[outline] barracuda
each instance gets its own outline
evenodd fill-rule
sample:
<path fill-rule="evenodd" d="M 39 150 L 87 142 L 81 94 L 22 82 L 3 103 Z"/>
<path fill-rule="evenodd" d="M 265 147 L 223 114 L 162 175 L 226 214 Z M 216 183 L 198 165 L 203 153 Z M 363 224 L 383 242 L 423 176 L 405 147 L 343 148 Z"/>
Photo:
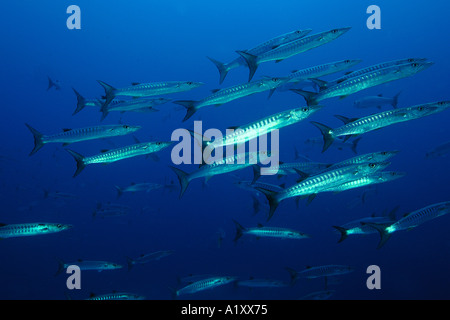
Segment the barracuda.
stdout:
<path fill-rule="evenodd" d="M 416 106 L 391 110 L 379 113 L 358 119 L 348 119 L 344 118 L 344 125 L 335 129 L 330 128 L 322 124 L 315 122 L 310 122 L 314 125 L 321 131 L 324 140 L 324 144 L 322 152 L 326 151 L 333 142 L 336 137 L 341 136 L 345 136 L 349 137 L 359 135 L 391 125 L 398 123 L 417 119 L 444 111 L 450 106 L 450 101 L 440 101 Z"/>
<path fill-rule="evenodd" d="M 107 106 L 102 105 L 100 110 L 102 113 L 101 121 L 112 111 L 121 112 L 121 113 L 126 112 L 154 112 L 160 110 L 152 108 L 155 106 L 164 104 L 169 102 L 172 99 L 164 98 L 141 98 L 137 99 L 129 100 L 119 102 L 115 104 L 110 104 Z"/>
<path fill-rule="evenodd" d="M 16 237 L 33 236 L 42 235 L 44 234 L 60 232 L 71 228 L 71 225 L 55 223 L 49 223 L 38 222 L 34 223 L 14 224 L 8 224 L 0 223 L 0 239 Z"/>
<path fill-rule="evenodd" d="M 308 34 L 313 30 L 311 29 L 307 29 L 303 30 L 297 30 L 278 36 L 267 41 L 253 48 L 245 51 L 251 54 L 256 56 L 280 46 L 289 42 L 302 38 Z M 209 60 L 215 64 L 220 74 L 220 83 L 221 85 L 229 71 L 238 67 L 247 65 L 244 59 L 240 56 L 232 61 L 228 63 L 223 63 L 214 59 L 207 57 Z"/>
<path fill-rule="evenodd" d="M 79 267 L 81 269 L 79 270 L 92 271 L 96 271 L 100 272 L 104 270 L 115 270 L 123 268 L 123 266 L 119 264 L 113 262 L 103 261 L 91 261 L 79 259 L 76 261 L 72 261 L 74 262 L 67 263 L 59 259 L 57 259 L 58 263 L 58 269 L 55 275 L 55 276 L 61 273 L 71 265 L 75 265 Z"/>
<path fill-rule="evenodd" d="M 212 177 L 216 175 L 227 173 L 243 169 L 247 167 L 251 166 L 258 161 L 260 154 L 265 154 L 262 152 L 249 152 L 227 157 L 219 161 L 215 161 L 214 163 L 201 166 L 199 169 L 190 173 L 187 173 L 175 167 L 169 166 L 175 173 L 180 183 L 181 188 L 179 198 L 181 198 L 186 190 L 189 184 L 193 179 L 200 178 L 204 177 L 206 182 Z"/>
<path fill-rule="evenodd" d="M 145 296 L 138 295 L 138 294 L 123 292 L 114 292 L 110 294 L 99 295 L 91 294 L 89 298 L 85 300 L 89 300 L 108 301 L 111 300 L 145 300 Z"/>
<path fill-rule="evenodd" d="M 304 69 L 294 71 L 287 77 L 290 78 L 289 82 L 298 82 L 307 80 L 313 78 L 317 78 L 339 72 L 347 69 L 353 66 L 362 62 L 362 60 L 343 60 L 320 65 Z"/>
<path fill-rule="evenodd" d="M 269 279 L 252 279 L 254 278 L 247 280 L 241 280 L 236 282 L 236 285 L 241 287 L 260 288 L 271 288 L 286 287 L 290 285 L 291 284 L 282 281 Z"/>
<path fill-rule="evenodd" d="M 340 162 L 333 165 L 328 168 L 328 170 L 333 170 L 351 165 L 367 163 L 372 162 L 376 163 L 377 162 L 385 162 L 391 158 L 399 153 L 400 152 L 395 150 L 393 151 L 383 151 L 365 154 L 353 157 Z"/>
<path fill-rule="evenodd" d="M 269 90 L 273 90 L 289 79 L 283 78 L 264 78 L 260 80 L 247 83 L 241 84 L 215 91 L 210 95 L 199 101 L 187 100 L 179 100 L 172 102 L 181 105 L 186 108 L 186 115 L 183 120 L 184 121 L 188 120 L 192 115 L 202 107 L 212 105 L 219 106 L 225 103 L 244 97 Z"/>
<path fill-rule="evenodd" d="M 236 277 L 228 276 L 224 276 L 222 277 L 214 277 L 201 280 L 190 284 L 178 290 L 173 290 L 173 294 L 174 298 L 175 298 L 181 295 L 187 294 L 191 294 L 196 293 L 201 291 L 215 288 L 236 281 L 237 279 Z"/>
<path fill-rule="evenodd" d="M 338 84 L 351 78 L 354 78 L 362 75 L 368 73 L 382 69 L 386 68 L 405 64 L 410 63 L 422 63 L 426 61 L 426 58 L 410 58 L 404 59 L 395 60 L 378 64 L 354 71 L 344 76 L 330 82 L 324 83 L 326 87 L 329 87 Z"/>
<path fill-rule="evenodd" d="M 117 198 L 118 198 L 125 192 L 132 192 L 130 193 L 138 192 L 142 191 L 149 192 L 153 190 L 159 189 L 163 187 L 164 186 L 158 183 L 141 183 L 135 184 L 137 183 L 132 183 L 131 185 L 123 188 L 116 186 L 115 187 L 118 193 Z"/>
<path fill-rule="evenodd" d="M 355 220 L 340 226 L 333 226 L 340 234 L 341 238 L 337 241 L 339 243 L 346 239 L 350 235 L 363 235 L 377 233 L 377 231 L 372 227 L 365 223 L 387 224 L 391 224 L 395 222 L 396 218 L 395 214 L 399 207 L 398 206 L 391 210 L 387 216 L 378 216 L 380 217 L 373 216 Z"/>
<path fill-rule="evenodd" d="M 318 93 L 295 89 L 290 90 L 303 96 L 307 102 L 308 105 L 313 105 L 325 99 L 339 96 L 341 99 L 347 97 L 347 96 L 365 89 L 393 81 L 411 76 L 430 67 L 434 63 L 430 62 L 414 62 L 375 70 L 375 71 L 364 73 L 362 75 L 353 77 L 329 87 L 324 88 L 321 81 L 318 85 L 322 85 L 322 89 Z"/>
<path fill-rule="evenodd" d="M 391 224 L 381 224 L 371 223 L 367 222 L 362 224 L 367 225 L 372 227 L 379 232 L 381 238 L 377 248 L 378 249 L 382 247 L 394 232 L 405 230 L 410 230 L 426 222 L 444 215 L 450 212 L 450 201 L 447 201 L 431 205 L 415 211 L 410 213 L 406 215 L 402 218 Z"/>
<path fill-rule="evenodd" d="M 156 261 L 168 256 L 174 253 L 176 251 L 170 250 L 166 250 L 164 251 L 159 251 L 147 254 L 143 254 L 138 257 L 134 259 L 127 257 L 126 256 L 128 266 L 128 270 L 131 270 L 134 265 L 137 264 L 143 264 L 147 263 L 151 261 Z"/>
<path fill-rule="evenodd" d="M 266 134 L 275 129 L 279 129 L 299 122 L 307 118 L 323 107 L 321 106 L 313 106 L 309 107 L 303 107 L 287 110 L 267 117 L 247 125 L 236 127 L 232 127 L 233 132 L 223 137 L 223 139 L 211 142 L 205 142 L 203 147 L 208 147 L 212 149 L 223 147 L 228 145 L 241 144 L 253 139 L 261 135 Z"/>
<path fill-rule="evenodd" d="M 99 84 L 104 88 L 105 92 L 105 101 L 103 105 L 105 107 L 117 96 L 145 97 L 150 96 L 161 95 L 182 92 L 188 91 L 194 89 L 203 85 L 204 84 L 200 82 L 182 81 L 169 81 L 165 82 L 145 83 L 135 83 L 131 86 L 126 87 L 117 89 L 109 85 L 102 81 L 98 80 Z"/>
<path fill-rule="evenodd" d="M 272 217 L 279 203 L 286 199 L 294 197 L 305 196 L 314 197 L 316 194 L 346 182 L 357 179 L 361 177 L 383 169 L 391 163 L 384 162 L 379 163 L 369 163 L 357 165 L 353 165 L 328 171 L 310 177 L 291 187 L 287 188 L 280 192 L 275 192 L 256 187 L 257 190 L 262 192 L 267 198 L 269 202 L 270 208 L 268 220 Z"/>
<path fill-rule="evenodd" d="M 299 278 L 305 278 L 309 279 L 332 276 L 341 275 L 347 274 L 355 271 L 354 267 L 343 265 L 323 265 L 325 266 L 312 267 L 308 266 L 305 270 L 299 271 L 294 270 L 290 268 L 285 269 L 290 273 L 291 279 L 291 283 L 293 283 Z"/>
<path fill-rule="evenodd" d="M 78 153 L 72 150 L 66 149 L 74 158 L 77 164 L 77 168 L 75 173 L 72 177 L 76 177 L 87 165 L 92 164 L 106 164 L 137 156 L 143 155 L 147 155 L 154 152 L 157 152 L 167 147 L 173 143 L 171 142 L 148 142 L 146 143 L 141 143 L 107 151 L 97 155 L 85 157 Z"/>
<path fill-rule="evenodd" d="M 274 61 L 279 62 L 287 58 L 323 45 L 336 39 L 351 29 L 349 26 L 348 28 L 335 29 L 312 35 L 304 37 L 280 46 L 274 49 L 258 55 L 254 55 L 244 51 L 236 51 L 246 60 L 249 70 L 249 80 L 250 82 L 259 64 L 263 62 Z"/>
<path fill-rule="evenodd" d="M 239 239 L 244 235 L 250 235 L 254 236 L 258 238 L 263 237 L 277 238 L 284 239 L 303 239 L 310 238 L 310 236 L 304 233 L 294 230 L 285 228 L 271 227 L 264 227 L 260 224 L 255 228 L 245 228 L 236 221 L 234 219 L 233 221 L 236 227 L 236 235 L 234 241 L 235 243 Z"/>
<path fill-rule="evenodd" d="M 34 136 L 34 147 L 29 156 L 33 155 L 47 143 L 62 143 L 64 146 L 72 143 L 90 140 L 126 135 L 135 132 L 141 128 L 140 126 L 116 125 L 109 125 L 97 126 L 73 129 L 63 129 L 63 132 L 51 135 L 44 135 L 29 125 L 25 124 Z"/>
<path fill-rule="evenodd" d="M 392 181 L 405 176 L 407 173 L 392 171 L 384 171 L 386 172 L 381 172 L 370 175 L 353 180 L 331 188 L 324 190 L 324 192 L 340 192 L 356 188 L 387 182 Z"/>

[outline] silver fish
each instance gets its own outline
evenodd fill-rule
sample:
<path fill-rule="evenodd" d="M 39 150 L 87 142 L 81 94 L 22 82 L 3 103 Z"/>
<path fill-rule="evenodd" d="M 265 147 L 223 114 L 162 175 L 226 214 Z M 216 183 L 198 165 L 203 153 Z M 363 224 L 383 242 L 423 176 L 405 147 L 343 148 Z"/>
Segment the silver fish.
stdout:
<path fill-rule="evenodd" d="M 287 43 L 264 53 L 256 55 L 243 51 L 236 51 L 246 60 L 249 70 L 249 82 L 252 78 L 257 69 L 258 65 L 263 62 L 272 61 L 279 62 L 287 58 L 323 45 L 336 39 L 345 33 L 350 30 L 350 26 L 346 28 L 335 29 L 312 35 L 307 36 Z"/>
<path fill-rule="evenodd" d="M 324 140 L 324 144 L 322 152 L 326 151 L 333 142 L 336 137 L 341 136 L 356 136 L 394 124 L 417 119 L 444 111 L 450 107 L 450 101 L 441 101 L 410 107 L 394 109 L 357 119 L 350 119 L 343 117 L 338 118 L 344 121 L 344 125 L 335 129 L 329 127 L 317 122 L 310 122 L 314 125 L 321 131 Z"/>
<path fill-rule="evenodd" d="M 134 265 L 139 264 L 145 264 L 150 262 L 151 261 L 157 261 L 174 253 L 176 251 L 170 250 L 166 250 L 164 251 L 159 251 L 147 254 L 143 254 L 138 257 L 134 259 L 130 258 L 131 257 L 126 257 L 128 266 L 128 270 L 131 270 Z"/>
<path fill-rule="evenodd" d="M 379 109 L 381 109 L 382 106 L 386 105 L 390 105 L 395 109 L 397 108 L 398 102 L 398 98 L 401 92 L 400 92 L 391 98 L 387 97 L 383 97 L 381 94 L 377 96 L 368 96 L 355 101 L 354 103 L 354 107 L 362 109 L 363 108 L 370 108 L 375 107 Z"/>
<path fill-rule="evenodd" d="M 236 227 L 236 235 L 233 242 L 237 242 L 244 234 L 254 236 L 258 238 L 263 237 L 275 238 L 286 239 L 301 239 L 310 238 L 310 236 L 302 232 L 290 229 L 285 228 L 273 227 L 265 227 L 259 224 L 257 228 L 245 228 L 236 221 L 234 219 L 233 221 Z"/>
<path fill-rule="evenodd" d="M 31 156 L 35 153 L 47 143 L 61 143 L 65 146 L 72 143 L 90 140 L 119 136 L 130 134 L 140 129 L 140 126 L 132 126 L 120 124 L 121 125 L 107 125 L 88 127 L 73 129 L 63 129 L 63 132 L 51 135 L 44 135 L 29 125 L 25 124 L 34 136 L 34 147 L 29 155 Z"/>
<path fill-rule="evenodd" d="M 71 225 L 55 223 L 36 222 L 36 223 L 10 224 L 0 223 L 0 239 L 16 237 L 33 236 L 42 235 L 46 234 L 59 232 L 70 229 L 73 226 Z"/>
<path fill-rule="evenodd" d="M 100 272 L 104 270 L 114 270 L 121 269 L 123 266 L 113 262 L 103 261 L 91 261 L 79 259 L 78 260 L 73 262 L 67 263 L 59 259 L 57 259 L 58 263 L 58 269 L 55 275 L 55 276 L 61 273 L 71 265 L 75 265 L 79 267 L 81 271 L 82 270 L 91 270 Z"/>
<path fill-rule="evenodd" d="M 251 54 L 257 56 L 265 52 L 269 51 L 289 42 L 302 38 L 308 34 L 313 30 L 311 29 L 306 29 L 302 30 L 297 30 L 278 36 L 258 45 L 251 49 L 245 51 Z M 219 82 L 221 85 L 229 71 L 238 67 L 247 65 L 244 59 L 240 56 L 229 63 L 223 63 L 214 59 L 207 57 L 210 61 L 214 63 L 219 71 L 220 75 L 220 80 Z"/>

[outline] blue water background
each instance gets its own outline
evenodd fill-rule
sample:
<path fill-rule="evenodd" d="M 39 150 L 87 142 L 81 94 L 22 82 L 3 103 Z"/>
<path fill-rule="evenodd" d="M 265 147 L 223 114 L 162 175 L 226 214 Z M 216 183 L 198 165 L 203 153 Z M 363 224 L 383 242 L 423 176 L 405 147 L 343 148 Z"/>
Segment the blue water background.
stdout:
<path fill-rule="evenodd" d="M 217 69 L 205 56 L 227 62 L 237 57 L 235 50 L 247 49 L 275 36 L 297 29 L 312 28 L 314 33 L 340 27 L 353 27 L 349 32 L 333 42 L 278 63 L 268 62 L 260 65 L 255 75 L 285 76 L 292 70 L 344 59 L 363 59 L 359 67 L 402 58 L 425 57 L 435 63 L 432 67 L 412 77 L 362 91 L 341 100 L 334 98 L 322 102 L 327 107 L 309 118 L 334 127 L 340 124 L 334 114 L 357 117 L 375 113 L 377 109 L 356 109 L 352 105 L 357 98 L 379 94 L 390 97 L 402 90 L 398 105 L 402 107 L 448 99 L 450 64 L 448 3 L 440 1 L 419 2 L 411 1 L 217 1 L 77 1 L 10 2 L 3 7 L 0 23 L 2 37 L 0 67 L 2 99 L 0 162 L 0 223 L 53 222 L 73 224 L 72 230 L 40 237 L 0 240 L 0 299 L 66 299 L 67 292 L 73 299 L 85 299 L 92 293 L 103 294 L 115 290 L 139 293 L 150 299 L 172 299 L 169 287 L 178 288 L 177 277 L 192 274 L 212 274 L 290 280 L 285 267 L 301 270 L 307 266 L 342 264 L 354 266 L 356 272 L 340 277 L 340 282 L 328 286 L 337 292 L 330 299 L 449 299 L 450 238 L 448 231 L 450 217 L 444 216 L 412 230 L 395 233 L 382 249 L 376 250 L 379 236 L 350 237 L 340 244 L 332 226 L 400 207 L 399 216 L 434 203 L 450 200 L 448 158 L 425 159 L 425 152 L 450 139 L 449 112 L 389 127 L 364 135 L 358 148 L 359 154 L 385 150 L 401 150 L 388 169 L 408 172 L 405 178 L 378 186 L 363 205 L 359 199 L 364 189 L 320 194 L 308 207 L 303 200 L 297 210 L 294 200 L 284 201 L 268 223 L 263 213 L 253 214 L 251 193 L 235 187 L 236 176 L 246 180 L 252 177 L 250 168 L 237 173 L 213 177 L 204 188 L 200 179 L 192 182 L 182 199 L 178 199 L 179 186 L 175 175 L 170 169 L 170 149 L 160 151 L 160 162 L 138 157 L 107 165 L 91 165 L 74 179 L 75 162 L 61 145 L 49 144 L 29 158 L 34 141 L 24 122 L 47 135 L 61 130 L 100 124 L 100 112 L 89 106 L 73 117 L 76 101 L 72 86 L 87 98 L 99 97 L 104 93 L 97 79 L 118 87 L 133 83 L 178 80 L 205 82 L 203 87 L 187 92 L 170 95 L 174 99 L 200 99 L 209 94 L 209 90 L 247 82 L 247 68 L 232 69 L 221 86 Z M 103 123 L 114 124 L 121 118 L 124 123 L 144 126 L 136 135 L 140 140 L 170 140 L 171 132 L 178 128 L 193 129 L 193 120 L 203 120 L 203 127 L 224 129 L 230 126 L 244 124 L 288 108 L 305 105 L 302 97 L 290 92 L 276 92 L 269 101 L 265 92 L 231 102 L 217 108 L 205 107 L 187 122 L 181 122 L 185 112 L 172 103 L 158 107 L 160 112 L 151 114 L 111 113 Z M 125 256 L 133 257 L 158 250 L 175 250 L 174 254 L 161 260 L 127 270 L 82 272 L 82 290 L 66 290 L 66 274 L 54 275 L 58 267 L 57 258 L 70 262 L 79 259 L 112 261 L 125 264 Z M 262 289 L 235 288 L 231 285 L 180 298 L 197 299 L 294 299 L 324 288 L 324 279 L 300 280 L 294 287 Z M 281 129 L 280 134 L 280 160 L 293 161 L 295 147 L 314 161 L 336 162 L 355 156 L 350 150 L 330 149 L 322 154 L 321 147 L 307 148 L 303 141 L 320 135 L 317 129 L 307 121 Z M 296 229 L 313 236 L 305 241 L 246 238 L 234 245 L 235 230 L 232 218 L 249 227 L 258 224 Z M 126 194 L 117 200 L 114 185 L 125 186 L 133 182 L 172 183 L 178 186 L 174 192 L 159 190 L 148 193 Z M 134 143 L 131 135 L 112 139 L 73 144 L 70 148 L 86 156 L 102 150 Z M 92 214 L 97 202 L 109 201 L 130 205 L 133 211 L 127 216 L 93 219 Z M 368 30 L 366 8 L 372 4 L 378 4 L 382 11 L 382 30 Z M 373 264 L 381 267 L 382 290 L 368 290 L 366 268 Z M 66 9 L 71 3 L 81 7 L 81 30 L 68 30 Z M 63 202 L 43 198 L 43 189 L 77 194 L 79 199 Z M 61 91 L 47 90 L 47 75 L 61 82 Z M 226 234 L 218 248 L 217 233 L 221 229 Z M 182 170 L 193 171 L 196 166 L 186 165 Z M 264 181 L 282 183 L 272 176 Z M 323 77 L 329 81 L 339 75 Z"/>

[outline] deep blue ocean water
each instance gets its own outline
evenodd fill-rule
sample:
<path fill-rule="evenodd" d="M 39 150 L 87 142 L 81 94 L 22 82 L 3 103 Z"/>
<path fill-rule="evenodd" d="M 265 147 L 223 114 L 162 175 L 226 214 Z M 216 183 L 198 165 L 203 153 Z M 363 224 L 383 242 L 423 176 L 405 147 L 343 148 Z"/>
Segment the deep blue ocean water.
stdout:
<path fill-rule="evenodd" d="M 0 240 L 0 299 L 80 299 L 88 298 L 90 293 L 103 294 L 116 290 L 137 293 L 149 299 L 172 299 L 169 287 L 180 288 L 176 278 L 192 274 L 233 275 L 245 280 L 251 277 L 290 281 L 286 266 L 301 271 L 307 266 L 334 264 L 351 265 L 355 271 L 328 283 L 328 289 L 336 291 L 329 299 L 448 299 L 450 255 L 449 216 L 440 217 L 409 231 L 396 232 L 381 249 L 375 249 L 380 237 L 376 234 L 350 237 L 340 244 L 332 226 L 391 210 L 399 205 L 398 216 L 449 199 L 449 158 L 425 159 L 426 152 L 450 139 L 449 111 L 414 121 L 394 125 L 362 135 L 357 154 L 386 150 L 400 150 L 388 169 L 408 172 L 404 178 L 377 186 L 363 204 L 360 197 L 366 189 L 354 189 L 339 194 L 321 193 L 309 206 L 303 199 L 297 209 L 293 199 L 282 202 L 269 223 L 263 212 L 253 214 L 251 193 L 235 186 L 234 181 L 252 179 L 251 168 L 214 177 L 203 187 L 201 179 L 192 181 L 183 197 L 179 199 L 179 184 L 171 166 L 170 148 L 158 152 L 159 161 L 138 157 L 106 165 L 91 165 L 74 179 L 75 162 L 60 144 L 48 144 L 29 158 L 34 138 L 23 123 L 28 123 L 44 134 L 57 133 L 63 128 L 75 128 L 100 124 L 100 114 L 95 107 L 88 107 L 72 117 L 77 102 L 72 87 L 88 98 L 100 97 L 105 93 L 96 80 L 102 80 L 116 87 L 126 86 L 133 82 L 150 82 L 179 80 L 205 82 L 203 87 L 169 96 L 175 100 L 198 100 L 209 94 L 210 90 L 247 82 L 248 68 L 231 70 L 221 86 L 216 68 L 205 56 L 227 62 L 237 57 L 235 51 L 250 48 L 275 36 L 298 29 L 312 28 L 313 33 L 349 26 L 351 30 L 335 41 L 277 63 L 267 62 L 260 65 L 254 79 L 264 76 L 285 76 L 292 70 L 344 59 L 363 59 L 354 69 L 401 58 L 424 57 L 435 63 L 432 67 L 411 77 L 364 90 L 341 100 L 334 98 L 322 101 L 324 108 L 307 120 L 280 130 L 280 161 L 294 161 L 294 147 L 314 161 L 335 163 L 354 156 L 352 151 L 332 148 L 321 154 L 321 146 L 309 147 L 303 142 L 321 134 L 308 120 L 318 121 L 334 127 L 340 124 L 334 116 L 360 117 L 374 113 L 379 109 L 355 109 L 352 104 L 356 99 L 379 94 L 390 97 L 400 91 L 399 108 L 448 99 L 449 73 L 449 4 L 441 1 L 422 3 L 411 1 L 263 1 L 76 1 L 11 2 L 3 7 L 0 23 L 2 38 L 0 66 L 3 110 L 1 119 L 0 176 L 1 222 L 8 224 L 35 222 L 54 222 L 72 224 L 72 229 L 56 234 Z M 144 127 L 135 134 L 141 141 L 168 140 L 176 128 L 193 129 L 193 120 L 202 120 L 204 129 L 245 124 L 286 109 L 305 105 L 304 98 L 291 92 L 277 92 L 268 100 L 265 92 L 233 101 L 218 107 L 205 107 L 186 122 L 182 122 L 185 112 L 173 103 L 160 106 L 157 113 L 111 113 L 101 124 L 125 123 Z M 325 288 L 323 279 L 301 280 L 291 287 L 250 289 L 231 285 L 180 297 L 184 299 L 257 299 L 291 300 Z M 54 275 L 58 268 L 57 258 L 70 263 L 78 259 L 111 261 L 125 265 L 123 269 L 111 271 L 82 271 L 81 290 L 67 290 L 67 274 Z M 301 240 L 256 239 L 246 236 L 234 244 L 235 228 L 233 219 L 250 228 L 257 225 L 292 228 L 310 234 L 312 238 Z M 74 143 L 70 148 L 85 155 L 134 143 L 131 136 Z M 125 194 L 117 200 L 114 185 L 126 186 L 133 182 L 173 183 L 177 189 Z M 97 204 L 109 202 L 131 206 L 131 212 L 124 216 L 103 218 L 91 216 Z M 175 250 L 174 255 L 126 270 L 126 258 L 160 250 Z M 68 30 L 66 8 L 74 3 L 81 8 L 81 30 Z M 366 285 L 368 265 L 378 265 L 381 270 L 381 290 L 369 290 Z M 381 7 L 381 30 L 369 30 L 366 25 L 368 5 Z M 76 194 L 78 198 L 67 201 L 44 199 L 44 189 Z M 61 90 L 47 89 L 47 76 L 60 82 Z M 295 180 L 264 177 L 267 182 L 293 184 Z M 188 172 L 195 170 L 194 164 L 179 167 Z M 218 232 L 225 236 L 218 246 Z M 330 81 L 342 74 L 322 78 Z"/>

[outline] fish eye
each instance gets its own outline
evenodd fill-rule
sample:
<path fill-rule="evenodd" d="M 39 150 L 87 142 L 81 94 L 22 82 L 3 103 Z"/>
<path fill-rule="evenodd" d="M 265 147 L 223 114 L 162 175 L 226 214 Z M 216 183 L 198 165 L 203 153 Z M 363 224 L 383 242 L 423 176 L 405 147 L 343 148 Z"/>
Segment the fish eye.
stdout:
<path fill-rule="evenodd" d="M 305 107 L 301 109 L 303 110 L 301 111 L 305 112 L 309 111 L 309 108 L 307 107 Z"/>
<path fill-rule="evenodd" d="M 57 224 L 56 226 L 57 228 L 61 228 L 63 226 L 61 224 Z"/>
<path fill-rule="evenodd" d="M 417 63 L 413 63 L 412 66 L 414 67 L 418 67 L 418 64 Z"/>
<path fill-rule="evenodd" d="M 422 106 L 421 106 L 417 108 L 418 111 L 422 111 L 426 109 Z"/>
<path fill-rule="evenodd" d="M 187 82 L 188 85 L 192 85 L 193 83 L 194 82 L 189 82 L 191 81 Z"/>
<path fill-rule="evenodd" d="M 408 61 L 409 62 L 414 62 L 414 59 L 413 58 L 409 58 Z"/>
<path fill-rule="evenodd" d="M 345 60 L 345 63 L 350 63 L 350 60 Z"/>
<path fill-rule="evenodd" d="M 446 102 L 440 101 L 442 102 L 438 102 L 438 105 L 442 105 L 441 106 L 446 104 L 444 103 Z"/>
<path fill-rule="evenodd" d="M 123 125 L 124 130 L 125 129 L 128 129 L 130 127 L 127 125 Z"/>
<path fill-rule="evenodd" d="M 387 155 L 387 154 L 386 150 L 385 152 L 381 152 L 381 155 Z"/>
<path fill-rule="evenodd" d="M 302 32 L 299 30 L 298 30 L 294 33 L 299 34 Z"/>
<path fill-rule="evenodd" d="M 369 167 L 372 168 L 376 167 L 376 164 L 375 163 L 371 163 L 370 162 Z"/>
<path fill-rule="evenodd" d="M 334 33 L 337 33 L 338 31 L 339 30 L 335 29 L 330 32 Z"/>
<path fill-rule="evenodd" d="M 391 172 L 391 175 L 394 176 L 396 175 L 396 172 Z"/>

